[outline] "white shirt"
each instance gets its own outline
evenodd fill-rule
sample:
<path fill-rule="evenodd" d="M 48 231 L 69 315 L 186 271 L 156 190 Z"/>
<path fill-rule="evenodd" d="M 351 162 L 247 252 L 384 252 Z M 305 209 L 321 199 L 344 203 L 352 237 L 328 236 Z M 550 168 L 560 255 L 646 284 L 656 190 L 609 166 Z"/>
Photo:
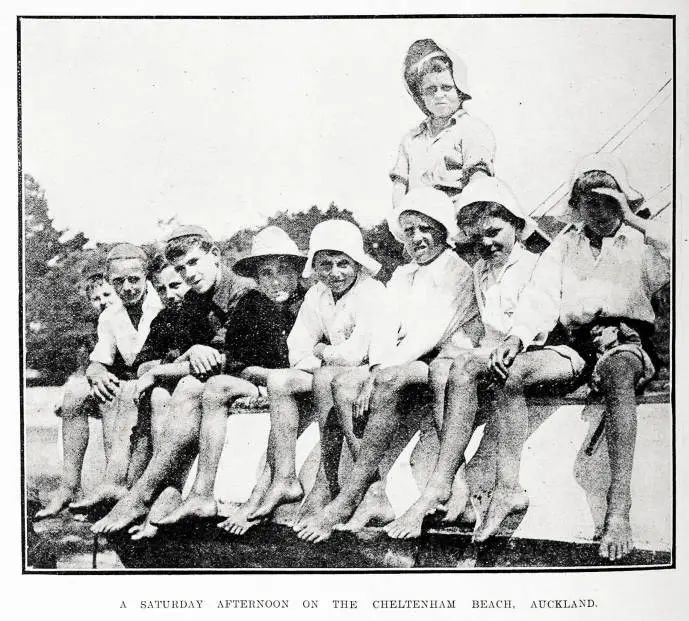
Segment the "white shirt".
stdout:
<path fill-rule="evenodd" d="M 566 329 L 589 323 L 597 316 L 625 318 L 653 323 L 655 318 L 650 296 L 670 281 L 671 238 L 666 224 L 661 221 L 648 221 L 646 235 L 627 225 L 623 225 L 614 236 L 604 238 L 599 255 L 595 257 L 581 224 L 568 226 L 542 254 L 530 283 L 515 313 L 512 334 L 520 338 L 525 348 L 532 344 L 542 344 L 538 335 L 551 331 L 559 320 Z"/>
<path fill-rule="evenodd" d="M 478 305 L 485 332 L 481 345 L 485 347 L 493 347 L 500 344 L 512 329 L 513 317 L 522 292 L 532 276 L 540 255 L 527 251 L 518 241 L 514 246 L 505 264 L 494 270 L 485 260 L 479 259 L 474 266 L 474 281 Z"/>
<path fill-rule="evenodd" d="M 383 366 L 393 366 L 407 364 L 418 359 L 437 348 L 441 349 L 441 354 L 451 355 L 459 349 L 472 348 L 471 341 L 461 328 L 464 324 L 477 316 L 478 311 L 474 289 L 472 269 L 453 250 L 447 249 L 429 264 L 421 265 L 410 263 L 396 269 L 387 285 L 388 305 L 386 310 L 387 330 L 394 332 L 396 345 L 382 353 L 380 357 L 371 357 L 371 364 L 379 364 Z M 384 341 L 390 342 L 389 335 Z"/>
<path fill-rule="evenodd" d="M 291 366 L 304 370 L 313 370 L 324 364 L 346 366 L 358 366 L 365 363 L 382 345 L 380 340 L 386 336 L 381 326 L 385 313 L 385 285 L 362 272 L 352 287 L 336 302 L 330 289 L 321 282 L 314 284 L 307 292 L 287 341 Z M 325 339 L 330 343 L 324 347 L 323 362 L 313 354 L 314 346 Z"/>
<path fill-rule="evenodd" d="M 118 300 L 102 312 L 99 318 L 97 330 L 98 340 L 90 356 L 91 362 L 98 362 L 108 366 L 113 364 L 118 351 L 125 363 L 129 366 L 133 365 L 136 357 L 143 346 L 149 333 L 151 323 L 163 306 L 159 297 L 149 281 L 147 282 L 145 295 L 142 305 L 142 314 L 137 328 L 134 327 L 128 314 L 122 302 Z"/>

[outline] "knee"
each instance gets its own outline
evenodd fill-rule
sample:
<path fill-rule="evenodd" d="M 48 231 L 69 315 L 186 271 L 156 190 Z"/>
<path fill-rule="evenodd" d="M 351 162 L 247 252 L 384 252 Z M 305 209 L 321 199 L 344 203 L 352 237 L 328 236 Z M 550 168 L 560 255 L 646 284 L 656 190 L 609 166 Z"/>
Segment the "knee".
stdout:
<path fill-rule="evenodd" d="M 387 392 L 399 390 L 402 386 L 403 382 L 403 373 L 401 367 L 391 367 L 376 371 L 374 377 L 374 391 L 382 391 Z"/>
<path fill-rule="evenodd" d="M 295 390 L 295 385 L 292 374 L 288 371 L 279 370 L 269 373 L 267 380 L 267 390 L 270 395 L 277 395 L 292 394 Z"/>
<path fill-rule="evenodd" d="M 456 383 L 465 383 L 475 381 L 480 372 L 481 368 L 478 357 L 471 352 L 464 352 L 455 358 L 450 369 L 449 378 Z"/>
<path fill-rule="evenodd" d="M 335 403 L 339 404 L 345 402 L 352 401 L 354 397 L 353 393 L 354 391 L 354 387 L 346 374 L 341 374 L 333 378 L 330 385 Z"/>
<path fill-rule="evenodd" d="M 204 405 L 227 405 L 231 399 L 235 397 L 238 392 L 233 382 L 226 376 L 216 376 L 209 379 L 206 383 L 203 389 L 203 395 L 202 397 Z"/>
<path fill-rule="evenodd" d="M 636 377 L 641 373 L 641 362 L 635 355 L 629 352 L 619 352 L 606 358 L 599 363 L 598 374 L 601 378 L 600 387 L 605 392 L 634 391 L 636 383 Z"/>
<path fill-rule="evenodd" d="M 194 398 L 198 397 L 202 394 L 204 386 L 199 380 L 191 376 L 186 376 L 179 381 L 175 390 L 175 395 L 180 398 Z"/>

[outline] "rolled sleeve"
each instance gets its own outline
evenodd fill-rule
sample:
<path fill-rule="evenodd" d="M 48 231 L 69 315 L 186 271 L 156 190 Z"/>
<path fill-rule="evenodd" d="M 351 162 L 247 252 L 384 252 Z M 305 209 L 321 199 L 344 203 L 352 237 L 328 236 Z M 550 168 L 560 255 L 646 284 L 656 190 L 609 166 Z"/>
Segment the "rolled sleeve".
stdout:
<path fill-rule="evenodd" d="M 108 366 L 113 364 L 117 351 L 115 337 L 110 327 L 107 316 L 101 315 L 98 322 L 97 331 L 98 340 L 94 348 L 89 357 L 91 362 L 97 362 Z"/>
<path fill-rule="evenodd" d="M 409 180 L 409 156 L 404 139 L 399 147 L 397 159 L 393 169 L 389 172 L 390 180 L 400 182 L 408 186 Z"/>
<path fill-rule="evenodd" d="M 303 370 L 312 370 L 321 367 L 321 360 L 313 355 L 313 350 L 316 344 L 321 341 L 324 335 L 323 329 L 316 308 L 318 292 L 311 289 L 307 294 L 298 313 L 295 323 L 287 339 L 290 366 Z"/>

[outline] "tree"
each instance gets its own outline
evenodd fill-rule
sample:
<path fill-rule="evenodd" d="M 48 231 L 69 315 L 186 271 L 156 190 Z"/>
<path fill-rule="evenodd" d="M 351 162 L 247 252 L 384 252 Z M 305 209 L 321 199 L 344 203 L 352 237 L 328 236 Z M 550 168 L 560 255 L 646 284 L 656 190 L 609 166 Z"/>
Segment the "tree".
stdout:
<path fill-rule="evenodd" d="M 68 238 L 66 232 L 56 229 L 50 216 L 44 191 L 31 175 L 25 174 L 24 180 L 24 323 L 27 367 L 39 370 L 43 381 L 50 383 L 62 383 L 79 365 L 78 356 L 80 348 L 85 346 L 93 332 L 93 324 L 84 296 L 80 294 L 80 269 L 85 256 L 84 247 L 88 240 L 81 232 Z"/>

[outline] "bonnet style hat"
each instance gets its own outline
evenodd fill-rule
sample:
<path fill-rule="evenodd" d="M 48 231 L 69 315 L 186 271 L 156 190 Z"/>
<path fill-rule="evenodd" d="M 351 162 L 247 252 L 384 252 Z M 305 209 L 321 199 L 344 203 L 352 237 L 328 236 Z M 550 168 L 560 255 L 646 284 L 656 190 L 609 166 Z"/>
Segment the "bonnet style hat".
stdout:
<path fill-rule="evenodd" d="M 318 251 L 327 250 L 344 253 L 359 264 L 374 277 L 381 268 L 381 264 L 364 251 L 362 234 L 359 228 L 349 221 L 333 219 L 319 223 L 313 229 L 310 237 L 308 255 L 303 273 L 304 279 L 313 276 L 313 268 L 312 263 L 315 255 Z"/>
<path fill-rule="evenodd" d="M 252 242 L 250 255 L 236 261 L 232 267 L 233 271 L 239 275 L 255 279 L 257 267 L 263 259 L 270 257 L 288 258 L 299 272 L 303 269 L 306 259 L 299 250 L 296 244 L 283 229 L 276 226 L 269 226 L 257 233 Z"/>
<path fill-rule="evenodd" d="M 454 206 L 451 199 L 443 192 L 431 187 L 420 187 L 412 190 L 403 197 L 398 206 L 387 220 L 390 231 L 397 240 L 404 244 L 405 238 L 399 220 L 403 212 L 410 211 L 420 213 L 432 219 L 444 227 L 447 232 L 447 245 L 455 246 L 455 238 L 460 234 L 456 223 Z"/>
<path fill-rule="evenodd" d="M 411 44 L 404 59 L 403 70 L 403 77 L 407 90 L 417 104 L 426 115 L 428 112 L 417 88 L 420 71 L 425 63 L 435 57 L 449 61 L 450 65 L 450 71 L 453 77 L 455 85 L 459 91 L 464 94 L 465 99 L 470 99 L 466 64 L 455 54 L 445 47 L 441 48 L 433 39 L 420 39 Z"/>
<path fill-rule="evenodd" d="M 499 204 L 517 218 L 525 223 L 520 237 L 525 240 L 536 230 L 537 226 L 533 219 L 524 213 L 514 194 L 507 184 L 497 178 L 484 175 L 475 175 L 464 189 L 455 199 L 454 205 L 457 215 L 465 207 L 471 204 L 481 202 L 490 202 Z"/>
<path fill-rule="evenodd" d="M 592 171 L 600 171 L 606 173 L 614 178 L 621 190 L 625 195 L 629 203 L 630 207 L 634 212 L 638 211 L 642 204 L 644 199 L 642 194 L 633 188 L 629 183 L 627 171 L 620 158 L 611 153 L 598 153 L 584 157 L 577 165 L 574 171 L 572 179 L 572 188 L 576 182 L 584 173 Z"/>

